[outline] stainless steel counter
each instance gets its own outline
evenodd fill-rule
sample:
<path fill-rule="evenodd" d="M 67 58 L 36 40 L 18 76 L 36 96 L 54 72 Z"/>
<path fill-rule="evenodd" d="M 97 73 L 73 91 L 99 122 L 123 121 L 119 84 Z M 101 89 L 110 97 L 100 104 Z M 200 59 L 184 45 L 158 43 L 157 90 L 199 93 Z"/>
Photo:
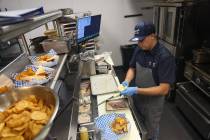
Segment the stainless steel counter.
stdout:
<path fill-rule="evenodd" d="M 78 63 L 71 66 L 76 66 L 75 70 L 70 72 L 69 74 L 67 69 L 65 66 L 66 61 L 68 64 L 68 56 L 66 55 L 60 55 L 59 62 L 57 66 L 53 67 L 54 68 L 56 72 L 55 77 L 48 82 L 48 83 L 44 85 L 50 87 L 55 90 L 59 97 L 65 100 L 65 103 L 66 104 L 62 105 L 58 113 L 51 130 L 49 136 L 55 140 L 75 140 L 77 139 L 78 123 L 79 99 L 79 95 L 81 76 L 81 70 Z M 23 70 L 26 65 L 31 64 L 28 58 L 28 54 L 23 54 L 20 56 L 10 64 L 2 70 L 0 72 L 5 74 L 8 75 L 12 72 L 19 72 Z M 131 111 L 137 127 L 142 136 L 142 140 L 146 140 L 144 138 L 146 132 L 142 122 L 137 121 L 137 114 L 130 98 L 129 101 L 130 109 Z M 94 118 L 98 117 L 97 96 L 93 96 L 92 98 L 91 96 L 92 104 L 92 115 L 93 121 L 92 119 L 93 122 Z M 94 140 L 100 140 L 101 138 L 100 133 L 94 133 Z M 112 73 L 115 77 L 116 75 L 114 70 L 112 66 Z M 64 91 L 62 84 L 66 85 L 66 89 Z M 60 78 L 62 74 L 66 74 Z M 64 103 L 64 101 L 61 101 L 61 103 Z"/>
<path fill-rule="evenodd" d="M 59 10 L 51 12 L 47 13 L 46 13 L 43 15 L 37 16 L 28 21 L 22 22 L 15 24 L 0 27 L 0 43 L 1 41 L 3 42 L 13 38 L 30 31 L 47 23 L 50 21 L 56 20 L 58 18 L 62 16 L 62 12 Z"/>
<path fill-rule="evenodd" d="M 60 70 L 60 74 L 56 73 L 59 75 L 55 76 L 54 80 L 51 84 L 51 88 L 55 85 L 54 90 L 58 91 L 57 94 L 59 95 L 60 101 L 63 104 L 60 104 L 60 109 L 55 120 L 49 135 L 54 140 L 76 140 L 77 136 L 78 118 L 79 104 L 79 100 L 80 81 L 81 77 L 80 75 L 81 71 L 78 63 L 74 63 L 72 66 L 70 63 L 71 71 L 72 72 L 69 72 L 68 67 L 63 67 L 65 68 L 59 70 L 59 67 L 58 69 L 58 73 Z M 67 63 L 69 63 L 68 58 L 66 62 Z M 61 83 L 61 85 L 58 84 Z M 62 65 L 62 60 L 61 63 Z M 56 80 L 55 84 L 54 83 Z"/>
<path fill-rule="evenodd" d="M 137 130 L 141 136 L 140 140 L 147 140 L 146 138 L 147 132 L 145 126 L 143 122 L 143 120 L 138 120 L 138 118 L 141 118 L 138 114 L 133 103 L 131 98 L 129 96 L 128 98 L 130 111 L 132 115 Z M 91 98 L 92 114 L 92 121 L 94 121 L 94 117 L 95 118 L 99 116 L 100 109 L 99 111 L 98 102 L 98 97 L 92 95 Z M 94 134 L 93 140 L 100 140 L 101 138 L 101 137 L 100 133 L 96 132 L 92 133 Z M 110 72 L 115 78 L 116 76 L 116 74 L 114 69 L 111 65 L 111 69 Z M 90 123 L 86 125 L 81 125 L 84 126 L 85 126 L 91 130 L 92 129 L 90 128 L 95 129 L 91 127 L 93 127 L 92 123 Z M 117 81 L 116 81 L 117 83 L 119 82 Z"/>

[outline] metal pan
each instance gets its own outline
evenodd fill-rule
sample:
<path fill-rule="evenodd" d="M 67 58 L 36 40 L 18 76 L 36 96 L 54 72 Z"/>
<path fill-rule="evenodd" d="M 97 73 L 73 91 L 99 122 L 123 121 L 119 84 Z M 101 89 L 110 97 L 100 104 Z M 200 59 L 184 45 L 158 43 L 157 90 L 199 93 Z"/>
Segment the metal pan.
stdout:
<path fill-rule="evenodd" d="M 30 95 L 34 95 L 38 98 L 43 100 L 46 104 L 47 105 L 51 104 L 54 105 L 54 111 L 51 117 L 48 122 L 42 129 L 40 132 L 33 140 L 44 140 L 48 133 L 52 125 L 54 119 L 57 113 L 59 105 L 59 101 L 58 97 L 54 92 L 53 90 L 47 87 L 41 86 L 32 86 L 28 87 L 24 87 L 12 89 L 10 92 L 3 94 L 0 95 L 0 111 L 3 111 L 9 106 L 15 102 L 25 98 L 29 96 Z"/>

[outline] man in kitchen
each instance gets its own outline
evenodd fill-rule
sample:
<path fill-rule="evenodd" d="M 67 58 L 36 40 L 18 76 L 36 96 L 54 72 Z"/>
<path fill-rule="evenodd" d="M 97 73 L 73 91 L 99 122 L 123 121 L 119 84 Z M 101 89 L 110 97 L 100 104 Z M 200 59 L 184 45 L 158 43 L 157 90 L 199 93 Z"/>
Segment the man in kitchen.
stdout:
<path fill-rule="evenodd" d="M 132 96 L 133 98 L 134 104 L 138 112 L 143 119 L 145 124 L 148 131 L 148 140 L 159 140 L 159 125 L 163 108 L 164 102 L 164 97 L 168 94 L 170 89 L 170 85 L 175 82 L 175 60 L 171 53 L 162 45 L 158 42 L 158 38 L 155 34 L 155 28 L 153 24 L 148 22 L 140 21 L 135 27 L 135 34 L 131 41 L 138 41 L 138 46 L 135 50 L 131 60 L 129 68 L 126 75 L 125 80 L 122 84 L 126 89 L 120 92 L 123 95 Z M 135 78 L 135 87 L 129 87 L 129 83 Z"/>

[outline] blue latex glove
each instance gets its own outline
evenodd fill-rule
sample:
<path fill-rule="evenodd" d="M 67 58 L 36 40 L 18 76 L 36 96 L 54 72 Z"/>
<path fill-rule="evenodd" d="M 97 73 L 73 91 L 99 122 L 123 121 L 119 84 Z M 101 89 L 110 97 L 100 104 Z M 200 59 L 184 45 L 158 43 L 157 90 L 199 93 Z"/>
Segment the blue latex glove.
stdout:
<path fill-rule="evenodd" d="M 124 87 L 128 87 L 129 85 L 130 84 L 126 81 L 124 81 L 121 83 Z"/>
<path fill-rule="evenodd" d="M 137 91 L 138 87 L 129 87 L 127 88 L 120 93 L 122 95 L 133 96 L 131 95 L 137 94 Z"/>

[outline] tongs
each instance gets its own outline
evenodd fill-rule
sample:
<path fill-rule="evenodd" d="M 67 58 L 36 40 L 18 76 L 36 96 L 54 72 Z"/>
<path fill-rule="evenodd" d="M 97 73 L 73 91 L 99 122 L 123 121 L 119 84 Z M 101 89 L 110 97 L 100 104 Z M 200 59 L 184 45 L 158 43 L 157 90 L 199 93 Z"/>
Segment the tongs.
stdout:
<path fill-rule="evenodd" d="M 122 96 L 121 94 L 116 94 L 118 95 L 114 95 L 104 100 L 97 105 L 99 106 L 107 101 L 107 100 L 114 99 L 114 98 Z"/>

